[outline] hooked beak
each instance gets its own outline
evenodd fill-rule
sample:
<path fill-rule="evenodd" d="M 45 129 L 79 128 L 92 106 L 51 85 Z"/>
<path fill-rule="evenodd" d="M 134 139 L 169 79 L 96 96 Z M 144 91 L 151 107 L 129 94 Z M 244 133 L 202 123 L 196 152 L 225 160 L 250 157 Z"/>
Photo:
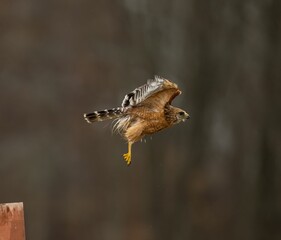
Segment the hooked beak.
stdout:
<path fill-rule="evenodd" d="M 184 122 L 191 117 L 190 116 L 188 113 L 185 113 L 185 119 L 183 120 Z"/>

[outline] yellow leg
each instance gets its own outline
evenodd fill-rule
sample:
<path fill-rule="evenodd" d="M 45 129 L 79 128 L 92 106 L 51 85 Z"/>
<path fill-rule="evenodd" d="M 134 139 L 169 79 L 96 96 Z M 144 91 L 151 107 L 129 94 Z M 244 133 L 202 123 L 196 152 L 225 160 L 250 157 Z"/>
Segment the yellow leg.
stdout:
<path fill-rule="evenodd" d="M 128 145 L 128 153 L 123 154 L 124 160 L 126 161 L 127 165 L 130 165 L 131 161 L 131 148 L 133 143 L 129 142 Z"/>

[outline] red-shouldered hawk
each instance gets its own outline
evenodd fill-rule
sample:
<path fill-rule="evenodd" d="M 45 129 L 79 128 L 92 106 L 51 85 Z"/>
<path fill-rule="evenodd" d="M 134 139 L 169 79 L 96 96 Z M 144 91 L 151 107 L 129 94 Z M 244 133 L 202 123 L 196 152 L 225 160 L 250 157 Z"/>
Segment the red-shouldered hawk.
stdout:
<path fill-rule="evenodd" d="M 116 119 L 116 122 L 114 126 L 114 130 L 121 134 L 128 142 L 128 153 L 124 154 L 123 156 L 128 165 L 131 163 L 131 152 L 132 144 L 142 139 L 146 135 L 152 134 L 181 122 L 189 118 L 189 114 L 185 111 L 179 108 L 172 106 L 171 105 L 172 100 L 181 93 L 176 84 L 166 79 L 156 76 L 154 77 L 156 78 L 148 80 L 146 84 L 137 88 L 133 91 L 125 96 L 121 107 L 84 114 L 85 120 L 89 123 L 108 120 L 109 119 Z"/>

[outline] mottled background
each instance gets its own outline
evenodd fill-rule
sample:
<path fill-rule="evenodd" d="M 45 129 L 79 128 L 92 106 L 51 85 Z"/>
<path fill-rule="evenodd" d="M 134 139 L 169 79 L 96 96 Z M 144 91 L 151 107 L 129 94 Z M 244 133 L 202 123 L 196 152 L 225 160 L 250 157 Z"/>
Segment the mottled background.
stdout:
<path fill-rule="evenodd" d="M 240 0 L 234 1 L 172 0 L 81 0 L 2 0 L 0 4 L 0 171 L 0 203 L 23 201 L 25 205 L 27 240 L 47 240 L 51 239 L 70 240 L 78 239 L 117 240 L 180 240 L 184 239 L 201 240 L 227 240 L 281 239 L 281 142 L 280 138 L 281 106 L 281 0 Z M 111 123 L 87 124 L 81 115 L 85 112 L 119 106 L 125 94 L 142 84 L 155 73 L 176 82 L 184 93 L 175 100 L 174 104 L 187 110 L 191 116 L 191 120 L 147 138 L 147 143 L 134 144 L 132 165 L 128 168 L 121 157 L 128 148 L 120 136 L 111 134 Z"/>

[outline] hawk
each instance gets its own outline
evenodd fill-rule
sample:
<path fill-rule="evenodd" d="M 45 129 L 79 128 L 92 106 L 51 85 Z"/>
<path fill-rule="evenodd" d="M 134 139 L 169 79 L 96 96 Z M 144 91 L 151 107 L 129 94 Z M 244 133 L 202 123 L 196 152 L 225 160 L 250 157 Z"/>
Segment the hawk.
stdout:
<path fill-rule="evenodd" d="M 122 103 L 121 107 L 114 108 L 101 111 L 96 111 L 84 114 L 85 120 L 89 123 L 103 121 L 115 118 L 116 122 L 113 128 L 115 130 L 128 142 L 128 153 L 124 154 L 123 156 L 128 166 L 131 162 L 132 150 L 132 145 L 147 135 L 153 134 L 159 131 L 189 119 L 189 114 L 185 111 L 171 105 L 172 100 L 177 96 L 181 94 L 181 92 L 176 84 L 168 80 L 155 75 L 154 79 L 149 79 L 146 84 L 137 88 L 133 91 L 126 95 Z"/>

